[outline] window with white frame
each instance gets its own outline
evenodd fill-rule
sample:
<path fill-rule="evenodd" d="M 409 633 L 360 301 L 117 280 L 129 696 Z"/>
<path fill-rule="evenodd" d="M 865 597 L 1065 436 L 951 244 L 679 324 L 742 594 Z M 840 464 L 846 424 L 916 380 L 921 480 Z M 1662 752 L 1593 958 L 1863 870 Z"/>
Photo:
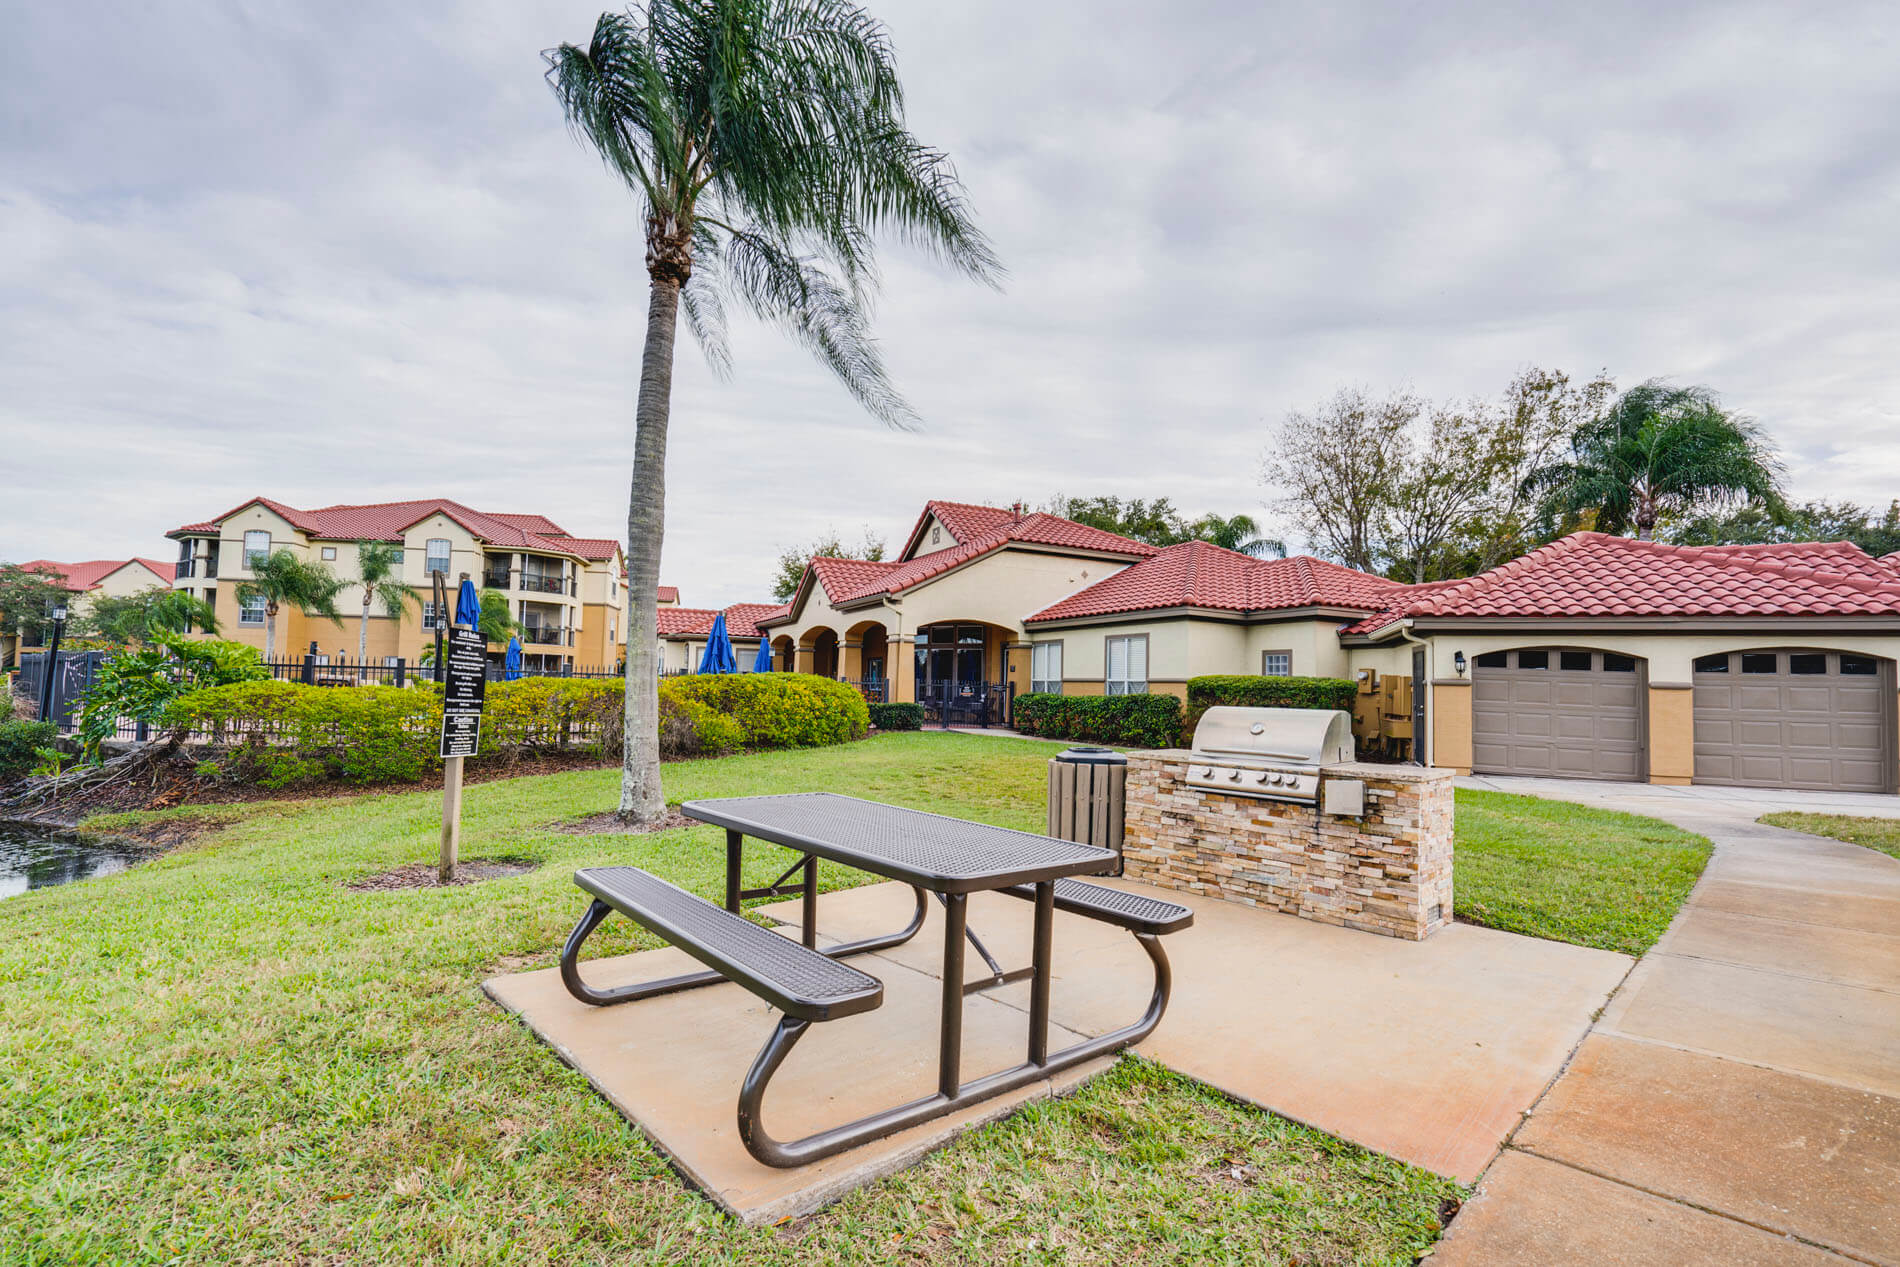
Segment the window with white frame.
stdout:
<path fill-rule="evenodd" d="M 1262 674 L 1266 676 L 1292 676 L 1292 656 L 1290 650 L 1268 650 L 1262 652 Z"/>
<path fill-rule="evenodd" d="M 450 570 L 451 542 L 447 539 L 428 539 L 426 546 L 426 572 L 447 574 Z"/>
<path fill-rule="evenodd" d="M 320 558 L 324 561 L 335 561 L 338 556 L 336 547 L 332 546 L 326 546 L 320 548 Z"/>
<path fill-rule="evenodd" d="M 1146 694 L 1148 690 L 1148 635 L 1106 637 L 1105 695 L 1121 695 Z"/>
<path fill-rule="evenodd" d="M 1031 649 L 1031 688 L 1032 692 L 1061 693 L 1063 686 L 1062 652 L 1064 644 L 1060 641 L 1033 643 Z"/>
<path fill-rule="evenodd" d="M 246 568 L 254 568 L 260 560 L 268 556 L 271 546 L 271 538 L 269 530 L 252 530 L 244 532 L 244 554 Z"/>
<path fill-rule="evenodd" d="M 433 600 L 425 600 L 422 604 L 422 628 L 431 630 L 445 626 L 442 616 L 442 610 Z"/>
<path fill-rule="evenodd" d="M 240 599 L 239 610 L 239 624 L 261 626 L 266 622 L 266 599 L 261 595 L 251 595 Z"/>

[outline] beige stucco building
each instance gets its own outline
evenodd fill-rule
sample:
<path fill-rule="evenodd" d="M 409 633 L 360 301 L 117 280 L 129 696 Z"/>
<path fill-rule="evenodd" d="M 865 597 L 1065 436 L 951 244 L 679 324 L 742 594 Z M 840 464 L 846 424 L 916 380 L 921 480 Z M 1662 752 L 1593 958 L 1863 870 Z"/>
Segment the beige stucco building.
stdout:
<path fill-rule="evenodd" d="M 791 604 L 755 619 L 779 667 L 875 684 L 889 698 L 948 703 L 954 720 L 1004 722 L 1012 695 L 1040 689 L 1074 694 L 1185 693 L 1188 678 L 1215 673 L 1410 679 L 1416 756 L 1459 770 L 1623 779 L 1894 791 L 1899 777 L 1900 559 L 1873 559 L 1847 543 L 1688 548 L 1581 532 L 1475 578 L 1411 587 L 1311 558 L 1260 560 L 1196 542 L 1161 549 L 1042 513 L 931 501 L 892 562 L 813 559 Z"/>
<path fill-rule="evenodd" d="M 359 628 L 368 621 L 368 654 L 373 663 L 402 658 L 413 665 L 435 636 L 438 614 L 430 598 L 433 573 L 443 573 L 452 593 L 464 575 L 479 587 L 504 593 L 520 625 L 525 664 L 539 670 L 616 666 L 625 642 L 624 556 L 616 540 L 574 537 L 544 515 L 482 512 L 443 498 L 303 510 L 265 498 L 254 498 L 212 519 L 183 526 L 167 534 L 179 543 L 173 587 L 193 592 L 214 606 L 225 637 L 264 647 L 264 613 L 260 602 L 240 603 L 238 589 L 251 574 L 249 561 L 258 554 L 286 550 L 331 569 L 345 581 L 359 580 L 358 544 L 370 540 L 398 544 L 403 550 L 401 577 L 422 599 L 394 619 L 378 604 L 365 611 L 361 584 L 348 585 L 338 601 L 341 623 L 284 609 L 277 614 L 276 650 L 279 657 L 304 654 L 314 642 L 319 654 L 356 658 Z"/>
<path fill-rule="evenodd" d="M 58 579 L 71 595 L 68 610 L 68 620 L 79 620 L 89 613 L 90 603 L 97 597 L 127 597 L 155 586 L 169 586 L 172 581 L 172 566 L 155 559 L 135 557 L 130 559 L 64 562 L 42 559 L 30 560 L 20 565 L 26 571 L 39 572 Z M 0 632 L 0 667 L 15 663 L 20 653 L 35 648 L 18 645 L 20 640 L 16 635 Z"/>

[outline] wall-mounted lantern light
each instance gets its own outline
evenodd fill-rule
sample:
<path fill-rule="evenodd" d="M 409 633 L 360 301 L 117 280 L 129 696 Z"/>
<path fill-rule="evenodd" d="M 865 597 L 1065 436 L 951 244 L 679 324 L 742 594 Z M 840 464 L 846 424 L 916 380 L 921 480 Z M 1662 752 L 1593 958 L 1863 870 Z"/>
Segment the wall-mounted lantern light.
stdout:
<path fill-rule="evenodd" d="M 1467 668 L 1467 660 L 1464 652 L 1461 650 L 1454 652 L 1453 662 L 1455 671 L 1460 678 L 1465 675 Z"/>

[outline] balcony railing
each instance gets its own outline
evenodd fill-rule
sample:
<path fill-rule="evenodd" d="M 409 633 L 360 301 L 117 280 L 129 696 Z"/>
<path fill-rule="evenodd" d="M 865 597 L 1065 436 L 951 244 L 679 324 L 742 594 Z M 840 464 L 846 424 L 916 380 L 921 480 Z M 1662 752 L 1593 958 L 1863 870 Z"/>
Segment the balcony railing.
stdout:
<path fill-rule="evenodd" d="M 482 583 L 485 588 L 500 589 L 504 590 L 509 588 L 511 573 L 511 569 L 505 568 L 484 570 Z"/>
<path fill-rule="evenodd" d="M 555 627 L 538 627 L 530 626 L 523 630 L 521 637 L 524 644 L 559 645 L 573 645 L 573 630 Z"/>
<path fill-rule="evenodd" d="M 562 595 L 570 592 L 568 583 L 559 576 L 548 576 L 523 573 L 518 586 L 521 591 Z"/>

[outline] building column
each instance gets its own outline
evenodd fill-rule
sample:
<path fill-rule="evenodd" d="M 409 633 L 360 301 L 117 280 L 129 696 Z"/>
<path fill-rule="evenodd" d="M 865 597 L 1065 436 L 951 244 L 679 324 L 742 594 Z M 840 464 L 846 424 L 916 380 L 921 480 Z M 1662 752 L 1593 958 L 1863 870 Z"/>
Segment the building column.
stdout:
<path fill-rule="evenodd" d="M 1647 692 L 1648 714 L 1647 736 L 1648 781 L 1653 784 L 1684 786 L 1692 783 L 1694 771 L 1694 737 L 1693 692 L 1691 684 L 1651 682 Z"/>
<path fill-rule="evenodd" d="M 801 643 L 794 646 L 794 663 L 796 672 L 809 674 L 814 671 L 815 659 L 815 648 Z"/>
<path fill-rule="evenodd" d="M 886 666 L 886 679 L 889 684 L 888 698 L 893 702 L 907 702 L 915 700 L 915 665 L 912 639 L 908 636 L 890 635 L 887 639 Z"/>
<path fill-rule="evenodd" d="M 1460 776 L 1471 774 L 1473 758 L 1471 681 L 1463 677 L 1432 680 L 1427 703 L 1427 723 L 1430 733 L 1429 759 L 1433 767 L 1451 769 Z"/>
<path fill-rule="evenodd" d="M 861 682 L 863 674 L 863 658 L 861 641 L 839 641 L 838 646 L 838 676 L 846 681 Z"/>

